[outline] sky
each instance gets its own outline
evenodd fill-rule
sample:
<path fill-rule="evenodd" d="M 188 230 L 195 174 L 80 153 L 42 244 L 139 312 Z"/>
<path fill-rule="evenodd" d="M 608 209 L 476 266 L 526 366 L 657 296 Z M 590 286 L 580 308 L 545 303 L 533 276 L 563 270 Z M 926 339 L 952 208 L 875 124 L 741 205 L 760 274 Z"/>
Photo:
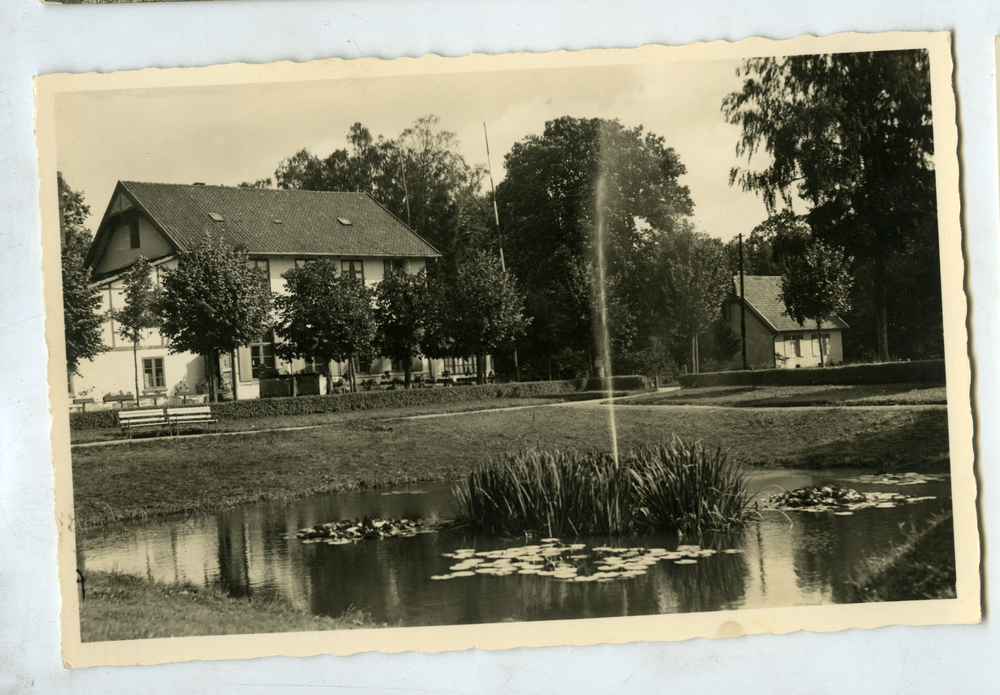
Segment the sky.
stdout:
<path fill-rule="evenodd" d="M 680 182 L 689 187 L 694 206 L 694 222 L 699 229 L 724 241 L 749 232 L 767 216 L 761 198 L 728 185 L 730 167 L 747 164 L 734 153 L 740 129 L 726 123 L 720 108 L 725 95 L 740 88 L 736 59 L 672 63 L 652 63 L 356 77 L 302 81 L 114 90 L 61 92 L 56 99 L 56 153 L 58 168 L 73 189 L 82 192 L 93 213 L 87 225 L 95 230 L 118 180 L 226 185 L 272 177 L 280 161 L 305 148 L 322 157 L 345 146 L 350 125 L 360 121 L 373 135 L 394 138 L 423 115 L 438 115 L 441 128 L 457 135 L 460 154 L 471 164 L 488 164 L 482 124 L 488 128 L 493 177 L 497 185 L 504 178 L 503 156 L 528 135 L 543 133 L 545 122 L 562 116 L 616 118 L 628 127 L 639 126 L 664 138 L 688 170 Z"/>

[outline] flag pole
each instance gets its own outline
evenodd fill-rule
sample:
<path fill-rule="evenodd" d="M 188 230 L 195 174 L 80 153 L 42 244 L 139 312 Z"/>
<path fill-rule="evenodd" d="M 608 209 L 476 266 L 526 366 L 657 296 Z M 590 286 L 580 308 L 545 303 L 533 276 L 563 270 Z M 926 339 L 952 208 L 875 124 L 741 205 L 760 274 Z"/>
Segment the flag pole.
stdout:
<path fill-rule="evenodd" d="M 502 234 L 500 226 L 497 203 L 492 171 L 488 140 L 488 133 L 485 120 L 483 123 L 489 176 L 491 187 L 492 200 L 495 214 L 495 220 L 498 236 L 498 245 L 502 271 L 506 273 Z M 516 381 L 520 382 L 520 375 L 519 364 L 516 346 L 513 351 Z"/>

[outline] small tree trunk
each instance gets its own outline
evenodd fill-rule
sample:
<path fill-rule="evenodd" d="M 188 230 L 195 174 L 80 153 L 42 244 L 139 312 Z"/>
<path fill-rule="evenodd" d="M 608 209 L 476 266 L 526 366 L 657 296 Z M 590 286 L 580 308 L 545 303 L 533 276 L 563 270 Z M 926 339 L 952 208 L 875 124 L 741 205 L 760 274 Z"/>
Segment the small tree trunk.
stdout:
<path fill-rule="evenodd" d="M 351 390 L 352 394 L 356 392 L 356 379 L 355 360 L 355 356 L 352 351 L 349 356 L 349 375 Z"/>
<path fill-rule="evenodd" d="M 206 376 L 208 384 L 209 396 L 209 402 L 213 403 L 217 402 L 217 397 L 215 377 L 216 370 L 215 357 L 215 350 L 210 350 L 206 358 Z"/>
<path fill-rule="evenodd" d="M 817 333 L 819 348 L 820 360 L 820 364 L 821 368 L 825 367 L 824 353 L 823 348 L 823 338 L 821 330 L 821 321 L 817 319 Z"/>
<path fill-rule="evenodd" d="M 326 372 L 326 387 L 325 389 L 326 395 L 332 395 L 333 391 L 333 387 L 332 376 L 333 378 L 332 360 L 328 357 L 324 357 L 324 361 Z"/>
<path fill-rule="evenodd" d="M 232 384 L 233 401 L 238 400 L 238 386 L 239 378 L 237 374 L 237 365 L 236 350 L 230 350 L 230 356 L 231 364 L 230 369 Z"/>
<path fill-rule="evenodd" d="M 408 358 L 404 364 L 404 389 L 409 390 L 411 387 L 411 363 Z"/>
<path fill-rule="evenodd" d="M 477 385 L 484 385 L 486 382 L 486 372 L 485 368 L 486 364 L 486 356 L 485 352 L 480 352 L 477 357 Z"/>
<path fill-rule="evenodd" d="M 137 359 L 137 347 L 138 341 L 134 340 L 133 343 L 133 360 L 135 379 L 135 402 L 137 409 L 139 406 L 140 391 L 139 388 L 139 371 Z"/>

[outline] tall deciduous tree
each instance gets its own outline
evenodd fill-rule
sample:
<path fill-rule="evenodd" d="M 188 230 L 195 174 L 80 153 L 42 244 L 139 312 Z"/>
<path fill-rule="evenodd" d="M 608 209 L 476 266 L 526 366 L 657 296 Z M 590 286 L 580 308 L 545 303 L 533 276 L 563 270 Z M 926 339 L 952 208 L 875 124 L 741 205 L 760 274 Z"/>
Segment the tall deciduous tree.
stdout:
<path fill-rule="evenodd" d="M 427 329 L 425 335 L 424 352 L 431 358 L 477 356 L 477 384 L 486 382 L 485 355 L 512 344 L 523 332 L 529 321 L 524 315 L 523 295 L 519 291 L 513 278 L 504 272 L 498 258 L 482 251 L 461 265 L 454 276 L 438 273 L 432 274 L 429 280 Z"/>
<path fill-rule="evenodd" d="M 446 262 L 452 269 L 483 244 L 490 230 L 487 201 L 480 193 L 484 172 L 482 166 L 470 166 L 457 151 L 458 141 L 454 134 L 441 129 L 439 119 L 433 115 L 422 117 L 393 140 L 373 136 L 360 122 L 352 126 L 347 137 L 349 147 L 336 150 L 324 159 L 304 149 L 280 163 L 275 175 L 278 188 L 316 190 L 367 192 L 444 253 Z"/>
<path fill-rule="evenodd" d="M 321 357 L 329 370 L 330 361 L 348 361 L 350 365 L 350 381 L 352 390 L 356 390 L 355 364 L 358 358 L 370 358 L 375 345 L 376 325 L 373 305 L 374 295 L 363 281 L 339 272 L 334 261 L 322 259 L 288 271 L 282 276 L 286 281 L 287 294 L 275 297 L 275 307 L 277 312 L 276 335 L 284 341 L 277 344 L 276 352 L 285 359 Z M 332 380 L 328 379 L 328 393 L 332 386 Z"/>
<path fill-rule="evenodd" d="M 421 354 L 426 330 L 427 304 L 427 282 L 425 270 L 415 275 L 399 270 L 393 270 L 385 275 L 376 288 L 375 299 L 375 319 L 377 327 L 377 343 L 385 356 L 402 363 L 404 367 L 404 388 L 410 389 L 412 360 Z"/>
<path fill-rule="evenodd" d="M 62 290 L 67 366 L 69 373 L 78 373 L 81 360 L 92 361 L 97 355 L 109 349 L 103 342 L 101 329 L 106 316 L 100 310 L 102 302 L 100 291 L 90 286 L 90 271 L 85 265 L 84 261 L 93 238 L 83 223 L 90 214 L 89 206 L 84 203 L 83 194 L 72 190 L 59 173 L 57 174 L 60 222 Z"/>
<path fill-rule="evenodd" d="M 856 296 L 871 308 L 877 354 L 883 360 L 890 358 L 890 311 L 895 315 L 905 307 L 919 302 L 935 320 L 931 330 L 941 333 L 940 286 L 937 282 L 937 231 L 929 61 L 926 50 L 911 50 L 747 59 L 739 73 L 745 78 L 742 90 L 726 96 L 722 108 L 728 121 L 743 128 L 736 153 L 751 160 L 759 151 L 767 156 L 763 169 L 733 168 L 730 182 L 761 195 L 770 211 L 789 206 L 796 195 L 809 206 L 807 220 L 818 238 L 843 248 L 857 259 L 866 282 Z M 918 298 L 899 291 L 906 278 L 920 278 Z M 912 351 L 912 345 L 902 344 L 902 352 Z"/>
<path fill-rule="evenodd" d="M 114 312 L 114 318 L 118 325 L 118 333 L 121 338 L 132 343 L 136 403 L 138 407 L 140 397 L 139 372 L 137 349 L 145 331 L 159 327 L 161 321 L 158 304 L 158 289 L 154 287 L 151 266 L 145 257 L 139 256 L 122 278 L 124 307 Z"/>
<path fill-rule="evenodd" d="M 618 120 L 561 118 L 546 123 L 542 135 L 531 135 L 514 145 L 505 158 L 506 179 L 496 188 L 508 264 L 526 292 L 528 316 L 535 317 L 520 355 L 529 368 L 544 373 L 551 361 L 567 361 L 567 352 L 586 358 L 570 361 L 590 363 L 595 351 L 592 289 L 599 235 L 605 245 L 607 274 L 616 286 L 609 299 L 615 309 L 610 312 L 609 329 L 614 337 L 634 334 L 633 318 L 643 292 L 641 267 L 649 238 L 672 228 L 694 209 L 687 188 L 677 181 L 686 170 L 673 149 L 667 147 L 663 139 L 640 128 L 626 128 Z M 635 345 L 631 338 L 621 344 Z"/>
<path fill-rule="evenodd" d="M 802 253 L 787 260 L 782 278 L 781 300 L 785 303 L 788 315 L 802 325 L 808 320 L 816 322 L 820 352 L 820 366 L 825 366 L 822 326 L 824 321 L 830 321 L 833 317 L 850 309 L 849 295 L 853 280 L 849 269 L 852 259 L 845 256 L 841 249 L 829 246 L 818 240 L 813 240 Z"/>
<path fill-rule="evenodd" d="M 191 352 L 206 357 L 210 400 L 217 400 L 215 379 L 219 355 L 233 353 L 237 348 L 253 342 L 270 328 L 271 293 L 269 287 L 262 281 L 258 270 L 251 267 L 246 252 L 230 245 L 220 238 L 207 235 L 199 245 L 179 255 L 177 267 L 164 273 L 160 305 L 163 322 L 160 330 L 170 341 L 170 353 Z"/>

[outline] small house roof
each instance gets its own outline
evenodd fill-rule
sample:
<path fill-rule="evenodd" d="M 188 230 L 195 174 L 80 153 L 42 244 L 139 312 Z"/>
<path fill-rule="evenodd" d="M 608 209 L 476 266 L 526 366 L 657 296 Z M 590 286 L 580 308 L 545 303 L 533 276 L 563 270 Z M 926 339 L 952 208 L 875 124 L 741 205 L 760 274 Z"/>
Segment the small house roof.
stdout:
<path fill-rule="evenodd" d="M 786 314 L 786 307 L 780 298 L 781 292 L 781 276 L 749 276 L 745 275 L 743 279 L 745 300 L 748 308 L 752 309 L 764 323 L 777 333 L 808 330 L 808 326 L 803 326 Z M 824 327 L 844 329 L 849 327 L 838 315 L 830 321 L 825 323 Z M 740 279 L 736 274 L 734 281 L 732 301 L 739 302 Z"/>
<path fill-rule="evenodd" d="M 318 255 L 408 257 L 439 257 L 441 253 L 367 193 L 261 189 L 220 186 L 153 183 L 120 181 L 113 200 L 122 192 L 126 193 L 178 250 L 188 250 L 198 244 L 207 233 L 223 238 L 233 245 L 244 245 L 250 255 Z M 90 253 L 96 253 L 102 229 Z"/>

